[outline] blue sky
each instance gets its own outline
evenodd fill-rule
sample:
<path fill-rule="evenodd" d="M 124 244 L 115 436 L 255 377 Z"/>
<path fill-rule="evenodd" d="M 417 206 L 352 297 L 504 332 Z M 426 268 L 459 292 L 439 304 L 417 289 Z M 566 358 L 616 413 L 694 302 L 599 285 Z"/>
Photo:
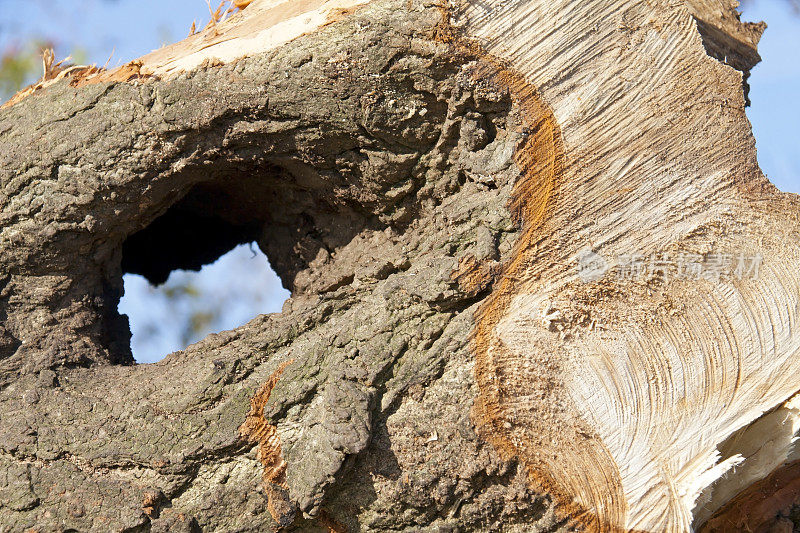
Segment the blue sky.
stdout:
<path fill-rule="evenodd" d="M 199 273 L 187 271 L 173 271 L 166 283 L 155 288 L 142 276 L 130 274 L 124 275 L 125 295 L 119 305 L 119 313 L 128 314 L 132 332 L 131 348 L 138 362 L 154 362 L 167 354 L 199 340 L 209 333 L 232 329 L 263 313 L 279 312 L 289 295 L 256 244 L 238 246 L 210 265 L 204 266 Z M 212 314 L 204 325 L 187 335 L 193 316 L 201 317 L 210 310 Z"/>
<path fill-rule="evenodd" d="M 785 191 L 800 193 L 800 56 L 800 17 L 785 2 L 778 0 L 761 0 L 745 6 L 743 19 L 751 21 L 765 20 L 768 26 L 758 47 L 763 61 L 753 69 L 750 79 L 751 90 L 750 94 L 751 104 L 747 111 L 756 139 L 759 163 L 762 169 L 775 185 Z"/>
<path fill-rule="evenodd" d="M 77 49 L 84 51 L 90 63 L 105 64 L 113 50 L 110 66 L 127 62 L 167 43 L 176 41 L 186 36 L 194 19 L 200 27 L 210 18 L 205 0 L 0 0 L 0 53 L 14 43 L 25 43 L 34 38 L 46 38 L 55 44 L 57 57 L 62 58 Z M 214 332 L 235 327 L 260 313 L 279 311 L 288 294 L 281 286 L 262 254 L 253 255 L 247 246 L 240 246 L 199 273 L 175 272 L 162 289 L 153 289 L 141 276 L 125 276 L 126 295 L 119 310 L 129 315 L 132 323 L 134 355 L 139 362 L 152 362 L 183 346 L 182 333 L 192 312 L 205 307 L 220 310 L 206 329 Z M 768 26 L 759 48 L 763 61 L 753 71 L 750 78 L 752 106 L 747 110 L 756 138 L 759 162 L 763 171 L 782 190 L 800 193 L 800 60 L 800 18 L 784 0 L 756 0 L 745 5 L 743 19 L 751 21 L 765 20 Z M 190 284 L 198 292 L 168 299 L 164 290 Z M 206 332 L 192 336 L 195 341 Z"/>
<path fill-rule="evenodd" d="M 113 50 L 115 54 L 110 65 L 122 64 L 161 46 L 181 39 L 187 35 L 194 19 L 204 23 L 209 19 L 208 7 L 204 0 L 0 0 L 0 50 L 5 48 L 4 44 L 13 41 L 25 42 L 32 37 L 44 36 L 56 44 L 57 56 L 64 57 L 79 48 L 87 52 L 89 61 L 103 65 Z"/>

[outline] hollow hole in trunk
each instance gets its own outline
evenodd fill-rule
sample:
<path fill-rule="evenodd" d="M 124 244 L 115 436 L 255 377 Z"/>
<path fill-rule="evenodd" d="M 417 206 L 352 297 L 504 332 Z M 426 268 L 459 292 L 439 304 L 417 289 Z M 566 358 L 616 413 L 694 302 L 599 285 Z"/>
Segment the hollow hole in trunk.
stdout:
<path fill-rule="evenodd" d="M 144 228 L 128 237 L 123 245 L 122 262 L 124 293 L 117 312 L 127 315 L 131 333 L 131 349 L 134 359 L 140 363 L 157 362 L 169 353 L 182 349 L 211 333 L 238 327 L 260 314 L 278 312 L 289 295 L 257 243 L 264 241 L 264 229 L 270 225 L 269 205 L 274 205 L 273 191 L 276 181 L 263 173 L 222 175 L 196 185 L 180 200 Z"/>

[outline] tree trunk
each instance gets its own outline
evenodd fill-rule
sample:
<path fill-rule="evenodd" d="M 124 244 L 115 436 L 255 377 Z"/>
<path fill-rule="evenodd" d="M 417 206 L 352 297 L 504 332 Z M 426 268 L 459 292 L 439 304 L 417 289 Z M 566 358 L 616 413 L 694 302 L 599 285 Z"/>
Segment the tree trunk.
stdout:
<path fill-rule="evenodd" d="M 788 526 L 800 500 L 794 439 L 800 428 L 800 329 L 799 197 L 778 192 L 759 171 L 744 109 L 747 71 L 759 60 L 755 47 L 764 25 L 742 24 L 728 0 L 454 2 L 446 6 L 417 0 L 254 1 L 227 20 L 113 71 L 52 65 L 41 82 L 13 99 L 0 112 L 0 531 L 50 530 L 145 531 L 526 531 L 761 531 Z M 139 273 L 158 284 L 174 269 L 197 269 L 239 244 L 256 240 L 292 294 L 282 313 L 261 316 L 232 331 L 219 333 L 151 365 L 132 364 L 127 317 L 117 314 L 124 272 Z"/>

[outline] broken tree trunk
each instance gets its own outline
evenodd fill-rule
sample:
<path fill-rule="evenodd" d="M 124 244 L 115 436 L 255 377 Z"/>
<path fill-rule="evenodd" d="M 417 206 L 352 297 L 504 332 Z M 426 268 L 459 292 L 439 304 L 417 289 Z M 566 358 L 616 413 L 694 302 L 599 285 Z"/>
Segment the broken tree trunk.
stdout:
<path fill-rule="evenodd" d="M 800 427 L 800 337 L 799 198 L 778 192 L 760 173 L 744 108 L 747 72 L 757 61 L 756 43 L 764 26 L 742 23 L 727 0 L 452 2 L 255 0 L 228 20 L 116 70 L 55 67 L 0 112 L 0 531 L 37 530 L 377 531 L 422 530 L 760 531 L 790 525 L 798 497 L 796 436 Z M 132 365 L 127 318 L 117 313 L 124 272 L 140 273 L 157 284 L 178 268 L 198 268 L 240 243 L 257 241 L 292 294 L 282 313 L 259 317 L 233 331 L 216 334 L 153 365 Z"/>

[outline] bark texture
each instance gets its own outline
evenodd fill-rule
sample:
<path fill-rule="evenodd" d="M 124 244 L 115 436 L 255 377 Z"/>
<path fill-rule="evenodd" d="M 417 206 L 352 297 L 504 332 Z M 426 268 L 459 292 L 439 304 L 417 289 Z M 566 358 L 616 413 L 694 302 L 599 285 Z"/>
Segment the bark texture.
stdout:
<path fill-rule="evenodd" d="M 748 497 L 747 486 L 791 477 L 778 468 L 799 459 L 792 440 L 800 427 L 796 370 L 800 357 L 799 200 L 776 191 L 760 173 L 744 111 L 746 79 L 763 26 L 741 24 L 726 1 L 465 2 L 442 5 L 414 0 L 376 0 L 367 4 L 256 0 L 229 22 L 111 73 L 64 76 L 0 111 L 0 530 L 263 531 L 269 528 L 306 531 L 687 531 L 709 520 L 709 531 L 740 519 L 723 506 Z M 135 272 L 159 284 L 176 268 L 198 269 L 238 244 L 256 240 L 292 295 L 282 311 L 208 338 L 153 365 L 133 365 L 127 318 L 117 313 L 124 272 Z M 588 248 L 608 259 L 630 253 L 762 254 L 765 263 L 759 279 L 612 279 L 579 280 L 576 258 Z M 764 507 L 759 525 L 789 520 L 796 490 L 789 484 L 778 509 Z"/>

